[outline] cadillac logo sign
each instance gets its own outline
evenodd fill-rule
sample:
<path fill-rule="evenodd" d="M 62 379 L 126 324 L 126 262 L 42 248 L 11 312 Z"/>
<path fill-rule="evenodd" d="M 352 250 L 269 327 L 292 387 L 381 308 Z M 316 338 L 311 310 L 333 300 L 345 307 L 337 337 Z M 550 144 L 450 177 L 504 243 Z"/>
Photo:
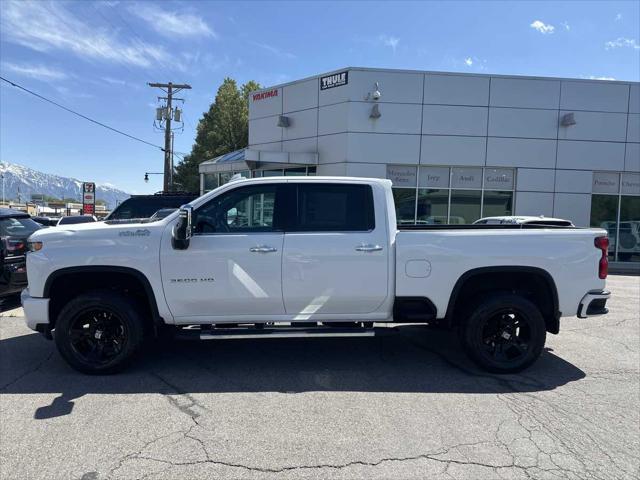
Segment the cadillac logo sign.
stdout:
<path fill-rule="evenodd" d="M 348 84 L 348 71 L 338 73 L 320 77 L 320 90 L 325 90 L 338 87 L 343 86 Z"/>

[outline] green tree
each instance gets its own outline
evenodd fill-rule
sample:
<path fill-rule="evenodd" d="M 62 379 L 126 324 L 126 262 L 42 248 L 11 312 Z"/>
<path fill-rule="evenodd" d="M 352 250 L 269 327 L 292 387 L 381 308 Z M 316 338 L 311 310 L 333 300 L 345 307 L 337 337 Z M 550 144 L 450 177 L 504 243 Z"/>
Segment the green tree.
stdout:
<path fill-rule="evenodd" d="M 232 151 L 244 148 L 248 145 L 248 96 L 250 92 L 261 88 L 257 82 L 250 81 L 238 88 L 236 81 L 230 78 L 225 78 L 218 90 L 214 101 L 203 115 L 198 124 L 195 142 L 190 153 L 177 166 L 173 181 L 178 184 L 176 189 L 199 192 L 199 180 L 198 165 L 203 162 Z"/>

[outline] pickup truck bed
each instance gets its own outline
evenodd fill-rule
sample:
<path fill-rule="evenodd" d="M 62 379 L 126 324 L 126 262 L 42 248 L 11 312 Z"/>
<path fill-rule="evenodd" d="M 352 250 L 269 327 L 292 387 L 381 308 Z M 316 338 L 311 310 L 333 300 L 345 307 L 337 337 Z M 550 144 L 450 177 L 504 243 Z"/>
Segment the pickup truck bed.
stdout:
<path fill-rule="evenodd" d="M 108 373 L 122 368 L 148 335 L 168 328 L 219 332 L 219 328 L 249 329 L 282 328 L 309 329 L 309 335 L 336 328 L 351 336 L 353 327 L 369 330 L 373 322 L 439 323 L 459 330 L 464 348 L 481 367 L 498 372 L 518 371 L 534 362 L 542 349 L 547 332 L 559 333 L 561 316 L 585 316 L 606 313 L 607 244 L 605 230 L 523 225 L 397 226 L 391 184 L 387 180 L 335 177 L 274 177 L 233 181 L 187 204 L 176 213 L 155 222 L 125 225 L 89 224 L 38 232 L 31 238 L 33 247 L 27 258 L 29 285 L 22 298 L 29 327 L 54 337 L 61 353 L 72 366 L 87 373 Z"/>

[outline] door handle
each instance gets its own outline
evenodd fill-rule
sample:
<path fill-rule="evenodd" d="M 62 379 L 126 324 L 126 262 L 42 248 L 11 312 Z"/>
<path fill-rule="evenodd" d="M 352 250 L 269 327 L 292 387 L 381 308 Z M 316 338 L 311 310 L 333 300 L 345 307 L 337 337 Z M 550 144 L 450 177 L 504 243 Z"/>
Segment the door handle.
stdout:
<path fill-rule="evenodd" d="M 264 245 L 262 246 L 258 246 L 249 248 L 250 253 L 251 252 L 258 253 L 266 253 L 277 252 L 277 248 L 269 246 Z"/>
<path fill-rule="evenodd" d="M 356 251 L 369 252 L 382 251 L 383 247 L 379 245 L 365 244 L 361 244 L 355 248 Z"/>

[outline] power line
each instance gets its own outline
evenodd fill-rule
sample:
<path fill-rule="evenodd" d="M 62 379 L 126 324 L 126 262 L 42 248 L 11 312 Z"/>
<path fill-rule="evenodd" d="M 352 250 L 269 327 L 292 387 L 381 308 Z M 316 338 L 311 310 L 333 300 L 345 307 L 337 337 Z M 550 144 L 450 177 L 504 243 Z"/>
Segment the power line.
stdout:
<path fill-rule="evenodd" d="M 136 141 L 143 143 L 152 147 L 157 148 L 164 152 L 166 149 L 147 141 L 134 136 L 98 121 L 89 117 L 64 106 L 39 94 L 24 87 L 5 78 L 0 75 L 0 80 L 1 80 L 40 99 L 56 106 L 66 111 L 107 129 Z"/>

